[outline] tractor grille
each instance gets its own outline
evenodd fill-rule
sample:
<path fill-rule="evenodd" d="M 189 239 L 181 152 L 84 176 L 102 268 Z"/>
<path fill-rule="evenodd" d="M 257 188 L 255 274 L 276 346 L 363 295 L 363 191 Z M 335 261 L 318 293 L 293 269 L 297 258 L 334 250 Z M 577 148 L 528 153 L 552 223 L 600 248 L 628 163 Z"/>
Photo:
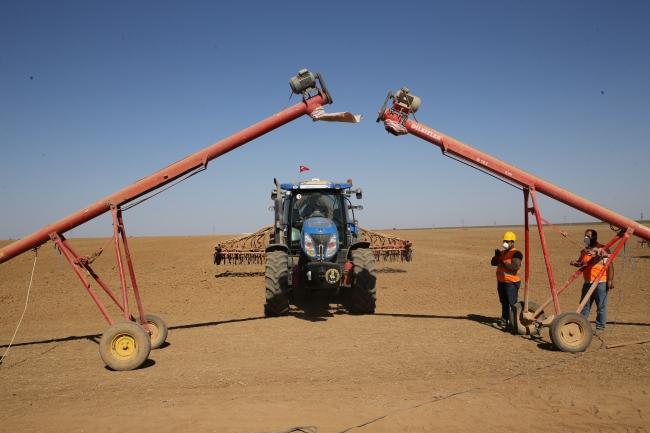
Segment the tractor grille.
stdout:
<path fill-rule="evenodd" d="M 330 236 L 329 234 L 313 234 L 309 236 L 311 236 L 315 244 L 316 248 L 320 245 L 323 245 L 324 249 L 326 246 L 329 240 Z"/>

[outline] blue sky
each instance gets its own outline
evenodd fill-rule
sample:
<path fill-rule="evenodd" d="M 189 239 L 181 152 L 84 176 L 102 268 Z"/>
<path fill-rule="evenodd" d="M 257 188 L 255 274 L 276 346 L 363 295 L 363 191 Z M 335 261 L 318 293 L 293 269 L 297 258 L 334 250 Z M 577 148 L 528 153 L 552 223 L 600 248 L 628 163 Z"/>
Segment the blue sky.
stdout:
<path fill-rule="evenodd" d="M 417 116 L 420 122 L 634 220 L 650 216 L 650 147 L 647 140 L 650 115 L 650 2 L 556 2 L 516 1 L 421 2 L 407 1 L 341 2 L 50 2 L 3 2 L 0 10 L 0 239 L 20 238 L 281 110 L 290 95 L 288 80 L 303 68 L 322 73 L 335 102 L 327 111 L 348 111 L 365 116 L 360 124 L 315 123 L 305 116 L 213 161 L 208 170 L 124 213 L 128 234 L 134 236 L 191 235 L 250 232 L 271 223 L 270 196 L 274 176 L 283 182 L 297 181 L 299 164 L 312 169 L 301 176 L 333 180 L 351 179 L 364 190 L 363 209 L 357 215 L 361 225 L 369 229 L 523 224 L 522 192 L 443 156 L 438 148 L 413 136 L 393 137 L 374 121 L 388 91 L 406 86 L 423 101 Z M 589 216 L 550 199 L 540 199 L 542 216 L 553 222 L 594 221 Z M 111 236 L 110 218 L 105 215 L 74 230 L 73 237 Z"/>

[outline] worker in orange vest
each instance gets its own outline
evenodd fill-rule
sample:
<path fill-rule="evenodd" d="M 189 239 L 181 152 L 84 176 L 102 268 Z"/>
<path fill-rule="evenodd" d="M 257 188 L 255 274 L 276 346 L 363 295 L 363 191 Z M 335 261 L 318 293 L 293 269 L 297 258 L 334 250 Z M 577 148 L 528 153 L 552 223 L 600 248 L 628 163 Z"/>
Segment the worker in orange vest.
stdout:
<path fill-rule="evenodd" d="M 592 284 L 598 276 L 608 259 L 606 255 L 610 254 L 609 250 L 602 251 L 602 246 L 597 240 L 597 231 L 588 228 L 585 232 L 584 243 L 588 246 L 581 251 L 579 260 L 570 262 L 570 264 L 577 267 L 581 267 L 587 264 L 583 270 L 584 283 L 582 289 L 581 300 L 584 299 Z M 595 289 L 590 298 L 582 309 L 581 314 L 588 319 L 590 311 L 591 305 L 595 302 L 597 306 L 596 327 L 595 335 L 599 336 L 603 334 L 606 326 L 606 315 L 608 296 L 608 291 L 614 289 L 614 268 L 612 263 L 601 277 Z"/>
<path fill-rule="evenodd" d="M 496 266 L 497 288 L 500 302 L 502 306 L 501 318 L 497 324 L 503 328 L 507 328 L 511 309 L 518 301 L 518 293 L 520 286 L 520 270 L 523 257 L 522 253 L 513 246 L 517 238 L 513 232 L 509 231 L 503 235 L 503 250 L 495 249 L 495 254 L 491 261 L 491 266 Z"/>

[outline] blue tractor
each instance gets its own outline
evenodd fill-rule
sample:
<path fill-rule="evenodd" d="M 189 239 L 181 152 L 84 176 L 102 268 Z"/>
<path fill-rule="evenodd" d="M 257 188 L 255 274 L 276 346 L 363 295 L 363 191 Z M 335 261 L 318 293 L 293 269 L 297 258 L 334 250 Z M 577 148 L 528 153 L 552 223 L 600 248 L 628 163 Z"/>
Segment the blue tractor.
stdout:
<path fill-rule="evenodd" d="M 362 198 L 362 189 L 352 190 L 352 180 L 338 183 L 313 179 L 305 182 L 281 184 L 275 179 L 276 186 L 271 195 L 275 205 L 269 209 L 274 210 L 275 219 L 269 245 L 265 247 L 266 261 L 266 300 L 264 310 L 266 316 L 280 316 L 289 312 L 289 296 L 296 288 L 307 291 L 350 290 L 349 311 L 356 314 L 374 314 L 376 299 L 376 282 L 374 258 L 368 242 L 359 239 L 359 227 L 353 211 L 363 207 L 351 205 L 350 197 L 354 194 L 358 200 Z"/>

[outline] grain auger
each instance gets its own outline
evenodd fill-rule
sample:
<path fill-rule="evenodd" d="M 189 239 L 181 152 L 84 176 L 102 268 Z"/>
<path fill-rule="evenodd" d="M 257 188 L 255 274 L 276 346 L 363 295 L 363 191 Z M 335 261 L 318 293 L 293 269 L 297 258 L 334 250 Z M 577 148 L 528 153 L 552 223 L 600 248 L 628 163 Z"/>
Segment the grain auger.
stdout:
<path fill-rule="evenodd" d="M 159 347 L 164 343 L 167 335 L 167 328 L 162 318 L 152 314 L 145 314 L 137 284 L 123 220 L 123 212 L 174 185 L 206 169 L 208 162 L 306 114 L 315 120 L 356 123 L 360 117 L 347 113 L 325 113 L 323 106 L 332 103 L 332 98 L 327 89 L 320 73 L 314 74 L 305 69 L 289 80 L 292 92 L 302 96 L 301 102 L 272 115 L 268 118 L 138 181 L 133 184 L 1 249 L 0 254 L 0 264 L 49 241 L 54 242 L 79 278 L 110 326 L 102 336 L 99 347 L 101 357 L 107 366 L 115 370 L 130 370 L 139 367 L 148 357 L 151 349 Z M 112 241 L 114 243 L 121 286 L 121 300 L 92 269 L 90 257 L 78 253 L 65 238 L 64 233 L 107 212 L 112 212 L 113 236 L 102 249 Z M 90 277 L 100 286 L 121 311 L 121 318 L 113 319 L 91 286 Z M 133 316 L 130 311 L 127 293 L 127 280 L 120 243 L 123 248 L 136 307 Z"/>
<path fill-rule="evenodd" d="M 592 339 L 592 329 L 588 320 L 579 313 L 591 296 L 601 278 L 630 236 L 634 235 L 646 241 L 650 240 L 650 228 L 607 209 L 456 140 L 438 131 L 410 119 L 409 115 L 414 114 L 420 106 L 420 99 L 410 93 L 409 89 L 403 88 L 395 94 L 389 91 L 383 106 L 378 113 L 377 122 L 383 122 L 386 131 L 397 136 L 410 134 L 438 146 L 444 155 L 474 167 L 485 173 L 498 178 L 522 191 L 524 198 L 525 250 L 525 271 L 524 300 L 513 307 L 511 314 L 511 325 L 514 333 L 529 334 L 538 333 L 541 326 L 550 326 L 551 340 L 560 350 L 570 352 L 580 352 L 588 347 Z M 561 311 L 558 297 L 582 272 L 589 264 L 599 261 L 604 257 L 596 252 L 595 256 L 574 273 L 561 287 L 557 288 L 545 239 L 543 223 L 550 224 L 541 217 L 537 199 L 538 192 L 583 212 L 616 228 L 617 233 L 602 249 L 606 250 L 616 244 L 609 258 L 575 311 Z M 538 305 L 529 300 L 530 254 L 529 241 L 529 214 L 534 215 L 539 233 L 549 281 L 551 295 L 545 303 Z M 543 310 L 552 303 L 556 315 L 546 318 Z"/>

